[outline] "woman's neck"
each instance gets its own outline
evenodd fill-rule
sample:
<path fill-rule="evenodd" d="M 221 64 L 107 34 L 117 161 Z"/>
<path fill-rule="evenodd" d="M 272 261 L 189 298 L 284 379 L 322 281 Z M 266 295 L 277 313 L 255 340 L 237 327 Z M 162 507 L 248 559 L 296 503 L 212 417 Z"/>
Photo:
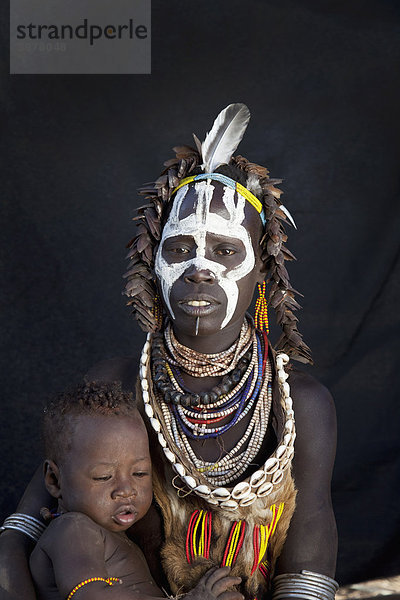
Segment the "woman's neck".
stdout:
<path fill-rule="evenodd" d="M 174 334 L 179 343 L 197 352 L 208 354 L 213 354 L 221 352 L 229 348 L 239 337 L 242 325 L 242 322 L 229 325 L 223 329 L 213 333 L 199 331 L 199 335 L 187 334 L 179 330 L 175 323 L 172 323 Z"/>

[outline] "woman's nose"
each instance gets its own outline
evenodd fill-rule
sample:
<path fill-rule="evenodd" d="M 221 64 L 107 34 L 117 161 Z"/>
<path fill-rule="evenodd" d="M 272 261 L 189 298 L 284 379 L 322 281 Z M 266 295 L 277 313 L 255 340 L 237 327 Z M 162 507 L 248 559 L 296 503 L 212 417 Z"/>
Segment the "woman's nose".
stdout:
<path fill-rule="evenodd" d="M 115 488 L 112 493 L 112 498 L 129 498 L 137 495 L 137 493 L 132 481 L 127 478 L 122 478 L 117 481 Z"/>
<path fill-rule="evenodd" d="M 191 265 L 184 274 L 184 281 L 188 283 L 214 283 L 216 278 L 214 273 L 210 270 L 206 269 L 200 269 L 194 265 Z"/>

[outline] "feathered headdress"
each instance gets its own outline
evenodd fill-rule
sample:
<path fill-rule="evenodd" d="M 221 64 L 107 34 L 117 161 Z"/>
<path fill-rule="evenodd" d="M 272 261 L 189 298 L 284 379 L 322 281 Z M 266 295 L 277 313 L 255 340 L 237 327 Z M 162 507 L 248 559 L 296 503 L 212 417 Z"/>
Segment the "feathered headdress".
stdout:
<path fill-rule="evenodd" d="M 207 133 L 204 141 L 201 145 L 201 150 L 199 150 L 203 162 L 202 168 L 205 173 L 213 173 L 221 164 L 229 164 L 233 154 L 237 148 L 242 139 L 250 119 L 250 110 L 243 104 L 236 103 L 228 106 L 219 114 L 214 122 L 212 129 Z"/>
<path fill-rule="evenodd" d="M 243 136 L 250 118 L 250 112 L 244 104 L 231 104 L 219 114 L 202 144 L 194 135 L 197 149 L 187 146 L 173 147 L 176 156 L 164 163 L 165 169 L 156 181 L 142 186 L 138 191 L 148 201 L 137 210 L 138 214 L 134 219 L 137 224 L 136 234 L 128 245 L 129 268 L 124 276 L 127 280 L 124 293 L 129 297 L 128 303 L 144 331 L 156 331 L 161 325 L 161 319 L 157 318 L 157 287 L 154 272 L 154 260 L 161 234 L 161 220 L 175 190 L 184 179 L 194 177 L 200 169 L 205 173 L 214 173 L 222 164 L 228 164 L 245 173 L 247 182 L 243 194 L 248 190 L 260 204 L 265 220 L 264 231 L 261 241 L 261 257 L 264 263 L 269 284 L 269 305 L 275 309 L 277 321 L 283 332 L 275 347 L 302 362 L 312 362 L 310 351 L 297 328 L 297 318 L 294 313 L 300 306 L 294 296 L 299 293 L 291 286 L 284 262 L 296 259 L 284 245 L 287 239 L 283 224 L 286 220 L 295 225 L 291 215 L 279 200 L 282 192 L 276 186 L 281 180 L 271 179 L 266 168 L 251 162 L 241 156 L 232 156 Z"/>

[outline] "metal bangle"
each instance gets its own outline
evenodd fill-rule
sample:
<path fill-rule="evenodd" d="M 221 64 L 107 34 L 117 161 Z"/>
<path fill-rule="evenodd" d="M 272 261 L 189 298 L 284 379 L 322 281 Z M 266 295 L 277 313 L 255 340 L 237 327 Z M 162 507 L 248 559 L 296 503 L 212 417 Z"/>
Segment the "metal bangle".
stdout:
<path fill-rule="evenodd" d="M 46 525 L 42 522 L 34 517 L 23 513 L 14 513 L 6 518 L 3 524 L 0 528 L 0 533 L 8 529 L 18 531 L 23 533 L 36 542 L 37 542 L 42 534 L 46 530 Z"/>
<path fill-rule="evenodd" d="M 272 583 L 273 589 L 272 600 L 282 600 L 285 598 L 290 598 L 294 600 L 334 600 L 335 594 L 339 586 L 337 582 L 328 576 L 305 570 L 303 570 L 299 573 L 287 573 L 275 576 Z"/>

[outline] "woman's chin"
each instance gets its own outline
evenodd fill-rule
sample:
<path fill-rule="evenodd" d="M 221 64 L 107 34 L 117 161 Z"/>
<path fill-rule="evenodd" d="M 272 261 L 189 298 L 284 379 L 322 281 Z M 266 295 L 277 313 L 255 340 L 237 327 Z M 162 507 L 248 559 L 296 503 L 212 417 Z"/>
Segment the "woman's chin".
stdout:
<path fill-rule="evenodd" d="M 205 314 L 204 311 L 195 311 L 191 314 L 181 311 L 175 318 L 171 320 L 174 332 L 178 340 L 183 336 L 191 338 L 197 338 L 206 336 L 223 334 L 223 330 L 221 329 L 222 321 L 221 317 L 215 317 L 215 312 Z"/>
<path fill-rule="evenodd" d="M 217 353 L 227 348 L 236 340 L 239 335 L 244 316 L 237 320 L 233 319 L 224 327 L 222 327 L 223 317 L 219 315 L 218 318 L 212 318 L 214 315 L 188 317 L 187 315 L 179 315 L 171 320 L 174 333 L 178 341 L 184 345 L 200 352 L 211 353 Z"/>

